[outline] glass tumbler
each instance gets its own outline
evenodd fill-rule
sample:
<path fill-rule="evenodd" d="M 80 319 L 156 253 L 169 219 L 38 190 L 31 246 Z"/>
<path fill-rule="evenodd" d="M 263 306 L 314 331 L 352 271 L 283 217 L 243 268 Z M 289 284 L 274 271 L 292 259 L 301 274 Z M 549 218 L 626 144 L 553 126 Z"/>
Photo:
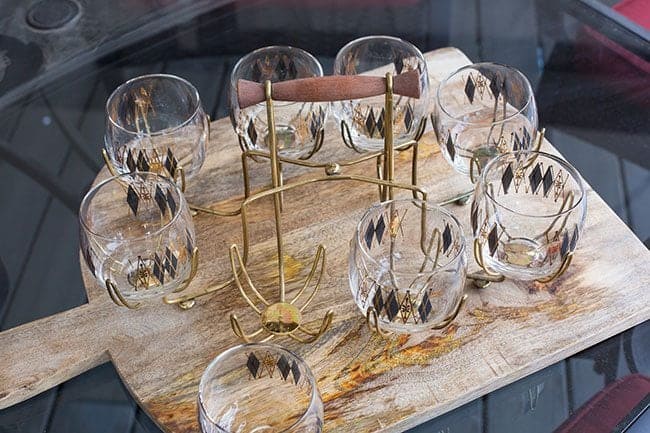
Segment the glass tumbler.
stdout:
<path fill-rule="evenodd" d="M 240 79 L 261 83 L 269 80 L 273 83 L 297 79 L 323 76 L 322 67 L 315 57 L 302 49 L 286 46 L 270 46 L 255 50 L 239 60 L 232 71 L 230 79 L 230 108 L 231 120 L 243 150 L 259 150 L 268 151 L 269 147 L 266 105 L 262 103 L 240 110 L 237 95 L 237 84 Z M 307 159 L 317 152 L 322 144 L 325 123 L 329 109 L 329 102 L 311 103 L 274 101 L 275 129 L 279 154 L 284 157 L 292 158 Z"/>
<path fill-rule="evenodd" d="M 368 209 L 358 224 L 352 240 L 349 261 L 349 278 L 352 294 L 359 309 L 366 315 L 370 307 L 374 308 L 381 328 L 397 332 L 417 332 L 437 326 L 457 311 L 463 296 L 467 263 L 464 238 L 461 226 L 455 217 L 446 210 L 431 203 L 416 199 L 401 199 L 379 203 Z"/>
<path fill-rule="evenodd" d="M 136 77 L 120 85 L 110 96 L 106 105 L 106 118 L 105 147 L 108 157 L 116 172 L 120 174 L 138 171 L 148 171 L 178 179 L 178 169 L 182 167 L 185 177 L 190 178 L 199 171 L 204 161 L 206 145 L 209 139 L 209 119 L 203 110 L 198 92 L 194 86 L 184 79 L 173 75 L 157 74 Z"/>
<path fill-rule="evenodd" d="M 80 250 L 88 268 L 102 286 L 114 285 L 127 302 L 133 302 L 166 294 L 177 289 L 191 277 L 195 242 L 195 230 L 186 202 L 178 186 L 168 178 L 149 172 L 138 172 L 111 177 L 103 181 L 90 190 L 82 201 L 79 214 L 80 224 Z M 114 295 L 109 288 L 109 294 Z"/>
<path fill-rule="evenodd" d="M 491 158 L 506 152 L 521 150 L 530 150 L 534 148 L 537 135 L 538 119 L 536 105 L 532 88 L 526 77 L 519 71 L 509 66 L 492 63 L 478 63 L 463 67 L 453 73 L 442 82 L 437 91 L 433 116 L 434 130 L 437 136 L 443 155 L 456 171 L 465 175 L 470 175 L 473 183 L 478 179 L 481 170 Z"/>
<path fill-rule="evenodd" d="M 393 124 L 394 146 L 398 146 L 416 138 L 421 123 L 427 114 L 429 96 L 429 80 L 426 61 L 419 49 L 410 43 L 395 37 L 383 36 L 368 36 L 351 41 L 338 52 L 334 64 L 334 75 L 367 75 L 384 77 L 389 72 L 394 75 L 415 70 L 419 72 L 421 91 L 421 95 L 418 99 L 395 95 L 393 101 Z M 375 151 L 383 149 L 384 143 L 385 96 L 380 96 L 353 100 L 332 102 L 333 113 L 343 128 L 344 139 L 352 142 L 347 144 L 359 151 Z"/>
<path fill-rule="evenodd" d="M 216 357 L 206 369 L 200 380 L 198 398 L 198 412 L 199 422 L 203 433 L 299 433 L 321 433 L 323 423 L 323 406 L 315 379 L 306 363 L 295 354 L 277 345 L 266 343 L 256 343 L 236 346 L 227 350 Z"/>
<path fill-rule="evenodd" d="M 568 260 L 575 250 L 584 226 L 587 205 L 584 185 L 578 172 L 567 162 L 553 155 L 532 151 L 518 151 L 501 155 L 491 161 L 484 169 L 475 187 L 470 216 L 474 240 L 474 252 L 477 263 L 488 272 L 497 273 L 516 280 L 549 280 L 558 275 L 568 266 Z"/>

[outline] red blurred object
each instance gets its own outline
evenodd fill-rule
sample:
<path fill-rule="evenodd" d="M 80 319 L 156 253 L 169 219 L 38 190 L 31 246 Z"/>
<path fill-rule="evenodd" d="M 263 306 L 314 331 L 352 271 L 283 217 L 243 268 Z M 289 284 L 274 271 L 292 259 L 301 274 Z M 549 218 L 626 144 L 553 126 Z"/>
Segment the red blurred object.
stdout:
<path fill-rule="evenodd" d="M 650 378 L 639 374 L 635 374 L 626 377 L 611 384 L 597 394 L 569 419 L 558 428 L 555 433 L 611 433 L 620 422 L 640 403 L 650 394 Z"/>

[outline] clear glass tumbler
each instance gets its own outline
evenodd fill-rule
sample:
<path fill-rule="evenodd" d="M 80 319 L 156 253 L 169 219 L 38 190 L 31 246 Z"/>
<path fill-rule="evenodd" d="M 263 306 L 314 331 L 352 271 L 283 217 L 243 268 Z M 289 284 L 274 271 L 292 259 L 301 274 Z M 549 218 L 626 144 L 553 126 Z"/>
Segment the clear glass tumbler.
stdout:
<path fill-rule="evenodd" d="M 478 63 L 463 67 L 453 73 L 441 83 L 437 91 L 433 115 L 434 127 L 443 155 L 456 171 L 462 174 L 471 176 L 473 183 L 477 180 L 482 169 L 490 159 L 505 152 L 521 150 L 530 150 L 534 148 L 537 135 L 538 119 L 533 90 L 527 78 L 519 71 L 509 66 L 492 63 Z"/>
<path fill-rule="evenodd" d="M 206 145 L 209 139 L 209 119 L 203 110 L 198 92 L 194 86 L 184 79 L 173 75 L 157 74 L 136 77 L 120 85 L 110 96 L 106 105 L 106 117 L 105 148 L 110 161 L 119 174 L 141 171 L 148 171 L 178 179 L 178 168 L 182 167 L 185 177 L 190 178 L 199 171 L 204 161 Z"/>
<path fill-rule="evenodd" d="M 474 238 L 475 258 L 488 272 L 497 273 L 516 280 L 543 280 L 558 274 L 575 250 L 584 226 L 587 206 L 585 188 L 580 176 L 570 164 L 556 156 L 541 152 L 529 151 L 518 151 L 501 155 L 488 163 L 475 187 L 470 217 Z"/>
<path fill-rule="evenodd" d="M 429 80 L 426 61 L 419 49 L 410 43 L 395 37 L 383 36 L 368 36 L 351 41 L 338 52 L 334 64 L 334 75 L 355 75 L 384 76 L 389 72 L 395 75 L 405 72 L 417 70 L 420 78 L 421 94 L 419 99 L 395 95 L 393 102 L 393 124 L 394 146 L 398 146 L 416 138 L 420 124 L 427 115 L 429 96 Z M 347 101 L 337 101 L 332 104 L 333 112 L 339 123 L 344 122 L 344 137 L 349 136 L 354 148 L 361 151 L 374 151 L 384 149 L 384 128 L 385 96 L 380 96 Z"/>
<path fill-rule="evenodd" d="M 233 69 L 230 80 L 230 110 L 232 124 L 240 139 L 242 150 L 261 150 L 268 151 L 268 131 L 266 107 L 264 102 L 244 109 L 240 109 L 237 96 L 237 84 L 240 79 L 261 83 L 269 80 L 273 83 L 297 79 L 323 76 L 322 67 L 315 57 L 302 49 L 286 46 L 270 46 L 255 50 L 240 59 Z M 279 154 L 284 157 L 306 159 L 316 153 L 322 144 L 325 124 L 329 109 L 329 102 L 316 103 L 288 102 L 274 101 L 275 127 Z"/>
<path fill-rule="evenodd" d="M 448 211 L 431 203 L 416 199 L 400 199 L 379 203 L 367 210 L 358 225 L 351 243 L 349 262 L 349 282 L 355 302 L 365 316 L 370 306 L 377 312 L 380 325 L 386 330 L 409 333 L 428 329 L 441 323 L 456 311 L 463 296 L 467 263 L 463 231 L 457 219 Z"/>
<path fill-rule="evenodd" d="M 227 350 L 216 357 L 206 369 L 200 380 L 198 398 L 198 417 L 203 433 L 321 433 L 323 424 L 323 406 L 316 381 L 306 363 L 297 355 L 277 345 L 266 343 L 256 343 L 236 346 Z"/>
<path fill-rule="evenodd" d="M 193 255 L 195 244 L 195 230 L 187 204 L 178 186 L 168 178 L 149 172 L 139 172 L 108 178 L 90 190 L 83 199 L 79 212 L 80 226 L 80 250 L 88 268 L 103 287 L 110 281 L 127 301 L 134 301 L 161 296 L 179 288 L 191 275 Z"/>

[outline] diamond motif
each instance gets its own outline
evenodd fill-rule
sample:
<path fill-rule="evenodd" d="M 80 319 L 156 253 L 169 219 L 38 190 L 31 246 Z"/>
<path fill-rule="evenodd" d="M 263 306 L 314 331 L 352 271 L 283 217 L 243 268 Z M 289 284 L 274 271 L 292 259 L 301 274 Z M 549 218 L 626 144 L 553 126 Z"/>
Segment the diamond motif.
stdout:
<path fill-rule="evenodd" d="M 138 157 L 137 160 L 137 169 L 141 171 L 149 171 L 150 166 L 147 158 L 143 151 L 139 151 Z"/>
<path fill-rule="evenodd" d="M 247 133 L 251 142 L 251 143 L 256 144 L 257 136 L 257 134 L 253 120 L 251 120 L 247 128 Z"/>
<path fill-rule="evenodd" d="M 374 221 L 371 220 L 366 230 L 364 238 L 366 242 L 368 249 L 371 249 L 373 237 L 374 237 L 375 230 Z"/>
<path fill-rule="evenodd" d="M 570 251 L 574 251 L 576 247 L 578 239 L 578 229 L 577 224 L 574 228 L 573 235 L 572 235 L 569 247 L 570 247 Z"/>
<path fill-rule="evenodd" d="M 373 137 L 375 131 L 376 125 L 375 120 L 374 113 L 372 109 L 371 108 L 365 122 L 366 130 L 368 133 L 369 137 Z"/>
<path fill-rule="evenodd" d="M 406 294 L 402 300 L 399 307 L 399 311 L 402 323 L 407 323 L 409 318 L 413 317 L 415 323 L 417 323 L 417 317 L 413 313 L 413 307 L 410 296 L 410 292 L 407 290 Z"/>
<path fill-rule="evenodd" d="M 406 105 L 404 119 L 404 123 L 407 131 L 411 131 L 410 130 L 413 124 L 413 118 L 414 118 L 412 105 L 408 103 Z"/>
<path fill-rule="evenodd" d="M 378 314 L 380 314 L 385 304 L 383 298 L 381 294 L 381 288 L 378 284 L 377 287 L 374 298 L 373 299 L 373 306 L 375 310 Z"/>
<path fill-rule="evenodd" d="M 178 162 L 170 148 L 168 149 L 164 165 L 166 169 L 170 176 L 174 177 L 175 175 L 178 164 Z"/>
<path fill-rule="evenodd" d="M 476 87 L 471 75 L 468 75 L 468 76 L 464 90 L 470 102 L 470 104 L 473 103 L 475 92 Z"/>
<path fill-rule="evenodd" d="M 399 311 L 399 304 L 397 300 L 397 296 L 395 290 L 391 290 L 386 302 L 385 310 L 390 321 L 392 322 L 396 316 Z"/>
<path fill-rule="evenodd" d="M 375 232 L 378 243 L 378 244 L 382 244 L 381 243 L 385 230 L 386 227 L 383 215 L 383 213 L 379 218 L 375 227 Z"/>
<path fill-rule="evenodd" d="M 281 355 L 277 362 L 277 366 L 284 380 L 286 380 L 291 369 L 291 368 L 285 356 Z"/>
<path fill-rule="evenodd" d="M 291 369 L 294 380 L 294 383 L 297 385 L 300 379 L 301 375 L 300 369 L 296 361 L 294 360 L 293 360 L 291 365 Z"/>
<path fill-rule="evenodd" d="M 445 230 L 444 230 L 442 235 L 443 245 L 443 253 L 446 253 L 449 248 L 451 245 L 452 241 L 451 230 L 449 224 L 446 224 Z"/>
<path fill-rule="evenodd" d="M 259 372 L 260 363 L 259 359 L 252 353 L 250 353 L 248 357 L 247 363 L 247 367 L 253 378 L 257 378 L 258 370 Z"/>
<path fill-rule="evenodd" d="M 166 199 L 167 205 L 169 206 L 172 216 L 176 214 L 176 203 L 171 192 L 171 190 L 167 190 Z"/>
<path fill-rule="evenodd" d="M 193 246 L 192 237 L 188 229 L 186 229 L 186 247 L 188 254 L 190 254 L 191 255 L 193 251 Z"/>
<path fill-rule="evenodd" d="M 513 178 L 514 177 L 512 167 L 512 163 L 509 163 L 505 170 L 504 171 L 502 177 L 502 184 L 504 192 L 504 194 L 507 194 Z"/>
<path fill-rule="evenodd" d="M 418 310 L 420 317 L 422 323 L 426 322 L 430 313 L 432 309 L 432 306 L 427 293 L 426 291 L 419 306 Z"/>
<path fill-rule="evenodd" d="M 531 141 L 531 137 L 528 131 L 524 128 L 522 134 L 523 138 L 522 139 L 522 144 L 526 150 L 529 146 Z"/>
<path fill-rule="evenodd" d="M 451 160 L 453 161 L 455 156 L 455 148 L 451 137 L 451 133 L 449 130 L 448 139 L 447 137 L 446 147 Z"/>
<path fill-rule="evenodd" d="M 166 196 L 165 195 L 160 187 L 160 185 L 156 185 L 156 188 L 154 198 L 163 216 L 166 214 L 167 206 Z"/>
<path fill-rule="evenodd" d="M 563 238 L 560 251 L 562 257 L 564 257 L 568 254 L 570 241 L 569 242 L 568 230 L 564 232 Z"/>
<path fill-rule="evenodd" d="M 513 136 L 513 147 L 512 145 L 513 151 L 517 151 L 518 150 L 523 149 L 521 140 L 517 133 L 515 132 Z"/>
<path fill-rule="evenodd" d="M 498 238 L 497 225 L 495 224 L 491 230 L 488 235 L 488 243 L 490 252 L 490 256 L 494 256 L 495 251 L 496 252 L 498 245 Z"/>
<path fill-rule="evenodd" d="M 127 197 L 126 199 L 129 206 L 134 214 L 135 215 L 137 215 L 138 206 L 139 202 L 139 198 L 135 190 L 132 185 L 129 185 L 127 191 Z"/>
<path fill-rule="evenodd" d="M 385 110 L 382 108 L 380 115 L 377 119 L 376 126 L 376 128 L 382 138 L 384 137 L 384 120 Z"/>
<path fill-rule="evenodd" d="M 164 266 L 161 259 L 160 258 L 155 252 L 154 254 L 154 264 L 152 273 L 158 280 L 161 284 L 164 284 Z"/>
<path fill-rule="evenodd" d="M 499 82 L 499 76 L 495 75 L 493 79 L 491 81 L 489 86 L 492 93 L 495 99 L 497 99 L 498 98 L 502 87 Z"/>
<path fill-rule="evenodd" d="M 134 172 L 136 168 L 136 163 L 133 157 L 132 151 L 129 149 L 127 153 L 127 157 L 126 161 L 127 167 L 128 167 L 130 172 Z"/>
<path fill-rule="evenodd" d="M 547 197 L 553 185 L 553 173 L 552 166 L 548 166 L 543 178 L 543 191 L 544 197 Z"/>
<path fill-rule="evenodd" d="M 532 192 L 534 194 L 536 193 L 539 187 L 542 180 L 542 175 L 540 165 L 541 164 L 537 163 L 529 176 L 529 179 Z"/>

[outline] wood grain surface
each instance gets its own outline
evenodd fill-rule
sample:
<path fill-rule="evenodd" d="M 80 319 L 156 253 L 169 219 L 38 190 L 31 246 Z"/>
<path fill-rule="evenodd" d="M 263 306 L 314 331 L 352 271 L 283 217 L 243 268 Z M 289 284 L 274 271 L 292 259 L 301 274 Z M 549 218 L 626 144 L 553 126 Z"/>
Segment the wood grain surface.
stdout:
<path fill-rule="evenodd" d="M 571 267 L 561 278 L 547 285 L 506 281 L 478 291 L 467 284 L 468 302 L 454 323 L 447 330 L 382 339 L 371 334 L 353 301 L 348 284 L 347 263 L 349 240 L 360 216 L 377 198 L 377 187 L 333 181 L 291 190 L 285 195 L 284 228 L 289 295 L 304 275 L 319 242 L 327 248 L 326 270 L 322 289 L 304 315 L 313 327 L 331 307 L 336 312 L 331 328 L 313 345 L 300 345 L 287 339 L 273 339 L 304 357 L 318 381 L 325 408 L 325 432 L 395 432 L 409 428 L 541 369 L 650 318 L 650 253 L 605 203 L 589 187 L 586 226 Z M 237 342 L 226 317 L 234 310 L 249 333 L 260 325 L 233 285 L 201 300 L 188 312 L 158 301 L 133 311 L 113 305 L 105 292 L 83 268 L 90 304 L 0 333 L 0 408 L 14 404 L 68 379 L 110 358 L 135 398 L 166 432 L 198 432 L 196 400 L 199 377 L 212 358 Z M 228 119 L 214 121 L 205 166 L 187 185 L 189 202 L 234 209 L 242 198 L 243 184 L 238 143 Z M 195 219 L 200 257 L 199 273 L 188 289 L 196 292 L 230 278 L 227 247 L 242 240 L 240 219 L 199 215 Z M 268 298 L 273 299 L 277 281 L 271 200 L 251 206 L 252 247 L 249 271 L 254 282 Z M 432 133 L 427 131 L 422 141 L 419 164 L 422 185 L 434 201 L 465 191 L 472 185 L 445 162 Z M 447 48 L 426 54 L 433 85 L 469 60 L 457 49 Z M 354 156 L 343 144 L 334 121 L 330 119 L 323 149 L 314 158 L 321 161 Z M 267 163 L 251 163 L 256 188 L 270 184 Z M 396 156 L 397 180 L 409 181 L 409 151 Z M 293 167 L 284 167 L 287 181 L 323 174 Z M 468 228 L 469 207 L 453 206 L 449 207 Z M 346 172 L 351 173 L 375 173 L 374 160 Z M 556 152 L 547 141 L 542 149 Z M 264 411 L 264 399 L 260 399 L 260 410 Z M 103 169 L 97 180 L 108 175 Z"/>

